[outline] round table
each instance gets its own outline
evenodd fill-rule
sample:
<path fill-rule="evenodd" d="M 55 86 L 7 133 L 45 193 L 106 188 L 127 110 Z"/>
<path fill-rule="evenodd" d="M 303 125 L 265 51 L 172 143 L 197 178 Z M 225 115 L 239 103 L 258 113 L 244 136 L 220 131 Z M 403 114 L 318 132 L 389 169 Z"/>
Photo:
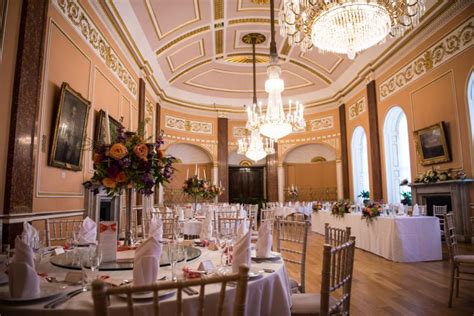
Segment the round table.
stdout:
<path fill-rule="evenodd" d="M 184 235 L 188 235 L 195 236 L 200 235 L 202 224 L 202 222 L 194 219 L 182 223 L 182 232 Z"/>
<path fill-rule="evenodd" d="M 287 271 L 282 261 L 269 262 L 252 262 L 251 271 L 261 271 L 265 268 L 276 270 L 272 273 L 262 272 L 262 276 L 248 282 L 246 315 L 290 315 L 291 299 Z M 93 304 L 91 292 L 85 292 L 67 301 L 55 309 L 46 309 L 42 306 L 48 302 L 46 301 L 29 305 L 0 305 L 0 312 L 1 316 L 10 315 L 49 315 L 82 316 L 93 315 Z M 220 285 L 207 285 L 206 289 L 205 306 L 207 314 L 212 314 L 217 303 Z M 56 267 L 51 264 L 48 257 L 39 265 L 38 270 L 58 279 L 63 280 L 67 272 L 71 270 Z M 202 256 L 187 264 L 192 268 L 197 268 L 201 261 L 210 260 L 217 266 L 219 259 L 219 251 L 211 251 L 201 247 Z M 198 295 L 190 296 L 183 292 L 184 315 L 197 315 Z M 111 297 L 110 313 L 115 316 L 127 315 L 126 300 L 116 297 Z M 175 315 L 176 294 L 160 301 L 160 315 Z M 227 286 L 224 308 L 224 314 L 231 315 L 232 311 L 235 288 Z M 135 302 L 135 315 L 152 315 L 152 306 L 150 301 Z M 128 271 L 102 271 L 100 275 L 106 274 L 113 278 L 124 280 L 131 280 L 133 271 Z M 158 278 L 165 276 L 169 279 L 171 275 L 171 267 L 160 267 Z"/>

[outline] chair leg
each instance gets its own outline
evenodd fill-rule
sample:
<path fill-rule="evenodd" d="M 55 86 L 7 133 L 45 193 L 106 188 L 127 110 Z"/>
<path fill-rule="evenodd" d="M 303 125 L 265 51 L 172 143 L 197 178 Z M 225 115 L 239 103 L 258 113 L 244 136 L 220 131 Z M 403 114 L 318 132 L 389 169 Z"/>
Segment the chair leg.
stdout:
<path fill-rule="evenodd" d="M 456 297 L 459 297 L 459 281 L 460 283 L 459 276 L 459 270 L 457 267 L 456 272 Z"/>
<path fill-rule="evenodd" d="M 450 288 L 450 292 L 448 306 L 450 309 L 452 306 L 452 300 L 454 287 L 455 271 L 456 268 L 454 263 L 453 262 L 451 269 L 451 273 Z"/>

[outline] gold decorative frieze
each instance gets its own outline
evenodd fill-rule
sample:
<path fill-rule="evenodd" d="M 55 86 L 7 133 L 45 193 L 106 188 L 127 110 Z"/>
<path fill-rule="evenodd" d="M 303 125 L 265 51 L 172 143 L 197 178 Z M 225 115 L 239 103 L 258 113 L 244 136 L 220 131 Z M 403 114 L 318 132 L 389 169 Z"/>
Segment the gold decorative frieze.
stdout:
<path fill-rule="evenodd" d="M 349 120 L 353 120 L 354 119 L 366 111 L 367 107 L 366 106 L 366 101 L 365 97 L 360 98 L 356 103 L 352 104 L 349 108 Z"/>
<path fill-rule="evenodd" d="M 240 138 L 245 137 L 249 135 L 249 133 L 246 127 L 242 126 L 234 126 L 232 132 L 233 137 L 238 138 Z"/>
<path fill-rule="evenodd" d="M 311 131 L 317 131 L 331 129 L 334 127 L 334 117 L 332 116 L 328 116 L 326 117 L 320 118 L 312 120 L 311 120 L 309 125 Z"/>
<path fill-rule="evenodd" d="M 115 51 L 108 42 L 105 37 L 98 28 L 84 9 L 77 0 L 54 0 L 53 3 L 58 10 L 63 16 L 83 38 L 88 45 L 99 57 L 132 95 L 136 98 L 137 96 L 137 83 L 131 74 L 126 68 Z"/>
<path fill-rule="evenodd" d="M 165 118 L 165 127 L 176 130 L 181 131 L 189 132 L 199 134 L 205 134 L 212 135 L 212 123 L 207 122 L 203 122 L 188 120 L 172 116 L 166 115 Z"/>
<path fill-rule="evenodd" d="M 206 31 L 210 30 L 210 26 L 208 25 L 207 25 L 191 31 L 184 34 L 176 38 L 164 45 L 159 49 L 156 51 L 156 55 L 158 56 L 162 54 L 162 53 L 176 44 L 186 39 Z"/>
<path fill-rule="evenodd" d="M 284 43 L 280 52 L 280 55 L 284 55 L 287 56 L 291 48 L 291 45 L 289 43 L 288 38 L 286 38 Z"/>
<path fill-rule="evenodd" d="M 222 55 L 223 53 L 223 41 L 224 33 L 223 29 L 220 29 L 215 31 L 215 55 Z"/>
<path fill-rule="evenodd" d="M 219 20 L 224 18 L 224 0 L 214 0 L 214 18 L 215 20 Z"/>
<path fill-rule="evenodd" d="M 190 137 L 186 137 L 180 136 L 164 133 L 163 138 L 164 136 L 165 142 L 167 138 L 169 142 L 170 141 L 173 140 L 173 142 L 195 142 L 202 143 L 218 145 L 216 140 L 204 139 Z"/>
<path fill-rule="evenodd" d="M 230 25 L 243 24 L 270 24 L 270 19 L 268 18 L 241 18 L 237 19 L 229 20 L 228 24 Z M 278 24 L 278 18 L 275 22 L 275 24 Z"/>
<path fill-rule="evenodd" d="M 381 84 L 379 88 L 380 99 L 383 100 L 392 95 L 408 84 L 420 77 L 430 70 L 449 60 L 456 55 L 473 45 L 474 17 L 472 17 L 448 34 L 435 44 L 420 54 L 413 60 Z"/>

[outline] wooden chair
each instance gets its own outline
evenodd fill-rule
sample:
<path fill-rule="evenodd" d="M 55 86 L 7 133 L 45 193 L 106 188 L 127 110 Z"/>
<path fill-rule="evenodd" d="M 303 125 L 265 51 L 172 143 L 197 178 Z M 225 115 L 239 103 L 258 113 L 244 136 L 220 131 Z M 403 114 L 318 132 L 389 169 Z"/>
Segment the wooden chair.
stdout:
<path fill-rule="evenodd" d="M 345 243 L 349 241 L 350 236 L 351 232 L 351 228 L 350 227 L 346 227 L 346 229 L 335 228 L 329 226 L 329 223 L 325 223 L 325 244 L 328 244 L 332 246 L 337 246 Z"/>
<path fill-rule="evenodd" d="M 143 286 L 139 286 L 107 287 L 103 281 L 99 280 L 95 280 L 92 284 L 92 294 L 94 305 L 94 314 L 97 316 L 107 316 L 112 314 L 109 310 L 110 295 L 114 295 L 127 294 L 127 314 L 133 316 L 134 314 L 134 302 L 131 296 L 135 293 L 146 292 L 153 292 L 154 298 L 152 302 L 153 306 L 153 316 L 160 316 L 160 307 L 158 295 L 159 291 L 177 289 L 176 306 L 176 313 L 173 315 L 183 315 L 183 288 L 191 286 L 200 286 L 199 298 L 197 302 L 199 304 L 198 311 L 198 315 L 202 315 L 206 314 L 213 315 L 223 315 L 226 291 L 226 287 L 229 282 L 237 282 L 233 304 L 233 310 L 232 315 L 237 316 L 244 315 L 246 308 L 246 297 L 249 267 L 242 265 L 237 273 L 222 275 L 218 275 L 196 279 L 161 282 Z M 205 286 L 211 284 L 218 284 L 221 283 L 221 289 L 219 293 L 219 299 L 215 311 L 204 311 L 205 293 Z"/>
<path fill-rule="evenodd" d="M 276 219 L 277 239 L 277 251 L 281 253 L 283 260 L 287 263 L 295 264 L 300 266 L 300 283 L 294 279 L 290 279 L 290 287 L 293 292 L 298 292 L 305 293 L 305 277 L 306 259 L 309 222 L 307 221 L 291 221 L 278 219 Z"/>
<path fill-rule="evenodd" d="M 292 315 L 320 315 L 324 316 L 336 314 L 339 315 L 349 315 L 350 309 L 351 290 L 355 248 L 355 237 L 350 237 L 350 241 L 335 247 L 328 244 L 324 244 L 321 289 L 321 293 L 292 294 L 292 300 L 293 304 L 291 308 Z M 336 298 L 330 295 L 339 290 L 340 294 Z"/>
<path fill-rule="evenodd" d="M 433 205 L 433 216 L 435 216 L 439 218 L 440 222 L 440 228 L 442 237 L 444 237 L 444 216 L 447 212 L 447 206 L 445 205 L 441 206 Z"/>
<path fill-rule="evenodd" d="M 78 220 L 54 219 L 45 219 L 45 232 L 46 246 L 51 247 L 53 242 L 58 242 L 63 243 L 67 241 L 72 235 L 74 230 L 79 228 L 83 221 L 78 219 Z"/>
<path fill-rule="evenodd" d="M 294 221 L 307 221 L 308 219 L 306 215 L 302 213 L 296 212 L 294 213 L 290 213 L 292 214 L 287 215 L 285 219 L 287 220 Z"/>
<path fill-rule="evenodd" d="M 273 228 L 275 220 L 274 210 L 270 209 L 262 209 L 261 212 L 261 224 L 265 223 L 265 222 L 269 221 L 272 223 L 271 225 L 273 231 Z"/>
<path fill-rule="evenodd" d="M 445 232 L 445 240 L 447 245 L 451 266 L 451 272 L 450 293 L 448 305 L 450 307 L 452 307 L 452 300 L 454 288 L 454 284 L 456 284 L 456 297 L 460 296 L 459 295 L 459 286 L 460 280 L 469 281 L 474 281 L 474 278 L 466 278 L 461 275 L 474 275 L 474 272 L 463 270 L 467 267 L 473 270 L 474 266 L 474 255 L 459 255 L 458 251 L 457 242 L 456 230 L 455 228 L 454 217 L 452 213 L 444 214 Z"/>

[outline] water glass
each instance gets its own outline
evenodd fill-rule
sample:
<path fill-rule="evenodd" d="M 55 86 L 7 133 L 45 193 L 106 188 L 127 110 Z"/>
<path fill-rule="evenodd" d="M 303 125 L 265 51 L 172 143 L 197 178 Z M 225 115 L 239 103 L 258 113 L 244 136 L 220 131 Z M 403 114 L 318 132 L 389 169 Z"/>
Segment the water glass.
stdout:
<path fill-rule="evenodd" d="M 90 269 L 93 273 L 94 275 L 93 279 L 97 279 L 99 275 L 99 268 L 102 258 L 102 253 L 101 249 L 99 245 L 90 245 L 89 248 L 89 263 Z"/>

